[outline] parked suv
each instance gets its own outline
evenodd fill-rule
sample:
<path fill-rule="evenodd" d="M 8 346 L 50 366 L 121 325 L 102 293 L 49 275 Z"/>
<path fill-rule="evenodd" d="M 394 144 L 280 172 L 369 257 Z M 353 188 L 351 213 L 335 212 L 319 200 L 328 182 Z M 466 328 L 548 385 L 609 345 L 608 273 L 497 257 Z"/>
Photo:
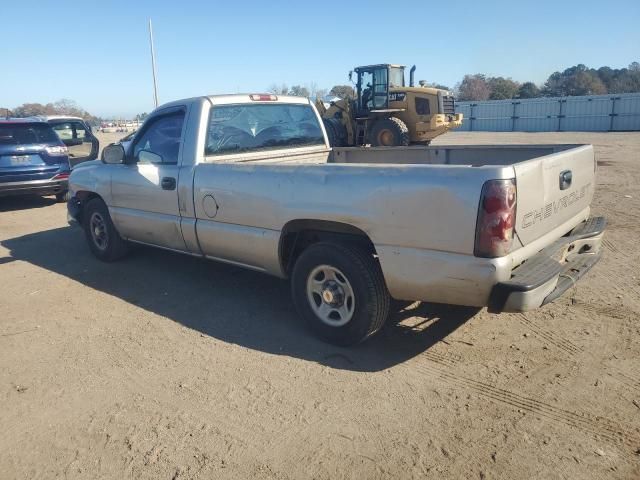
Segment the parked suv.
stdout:
<path fill-rule="evenodd" d="M 54 131 L 53 127 L 46 122 L 32 119 L 0 119 L 0 196 L 26 194 L 55 195 L 58 201 L 64 201 L 68 188 L 68 179 L 70 171 L 68 148 Z"/>
<path fill-rule="evenodd" d="M 93 133 L 90 126 L 81 118 L 77 117 L 63 116 L 38 116 L 32 118 L 49 123 L 68 149 L 70 166 L 73 167 L 79 163 L 86 161 L 97 159 L 99 148 L 99 142 Z"/>

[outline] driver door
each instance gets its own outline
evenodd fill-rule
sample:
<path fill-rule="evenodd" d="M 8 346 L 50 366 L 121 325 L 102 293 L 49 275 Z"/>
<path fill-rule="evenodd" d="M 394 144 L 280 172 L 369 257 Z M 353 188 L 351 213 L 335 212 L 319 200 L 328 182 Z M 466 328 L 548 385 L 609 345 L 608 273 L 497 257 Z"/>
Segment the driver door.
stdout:
<path fill-rule="evenodd" d="M 136 134 L 134 143 L 127 148 L 126 164 L 114 165 L 112 172 L 112 203 L 110 210 L 115 225 L 121 235 L 127 239 L 162 247 L 179 250 L 187 250 L 181 231 L 177 189 L 183 139 L 186 109 L 173 107 L 158 112 L 145 123 L 142 131 Z"/>
<path fill-rule="evenodd" d="M 371 109 L 372 111 L 386 109 L 388 108 L 388 92 L 389 88 L 388 79 L 388 73 L 387 68 L 378 68 L 373 71 L 373 105 Z"/>

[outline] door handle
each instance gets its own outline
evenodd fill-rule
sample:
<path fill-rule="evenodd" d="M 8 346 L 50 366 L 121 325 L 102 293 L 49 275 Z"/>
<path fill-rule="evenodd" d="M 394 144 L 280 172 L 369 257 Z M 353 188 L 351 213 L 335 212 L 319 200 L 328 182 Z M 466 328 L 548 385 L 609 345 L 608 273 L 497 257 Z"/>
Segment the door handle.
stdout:
<path fill-rule="evenodd" d="M 176 179 L 172 177 L 163 177 L 161 181 L 161 185 L 162 189 L 167 190 L 174 190 L 176 187 Z"/>
<path fill-rule="evenodd" d="M 571 186 L 572 180 L 572 172 L 571 170 L 567 170 L 560 173 L 560 190 L 564 190 L 567 189 Z"/>

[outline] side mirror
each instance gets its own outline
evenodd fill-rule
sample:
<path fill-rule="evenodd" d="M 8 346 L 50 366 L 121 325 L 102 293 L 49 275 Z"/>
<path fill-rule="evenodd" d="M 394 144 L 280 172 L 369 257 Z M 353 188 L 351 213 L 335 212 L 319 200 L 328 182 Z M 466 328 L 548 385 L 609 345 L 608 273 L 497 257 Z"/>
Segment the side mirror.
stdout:
<path fill-rule="evenodd" d="M 123 146 L 119 144 L 110 144 L 103 149 L 101 158 L 103 163 L 108 164 L 120 164 L 124 163 L 125 156 L 125 152 Z"/>
<path fill-rule="evenodd" d="M 138 154 L 138 161 L 142 163 L 162 163 L 162 156 L 147 150 L 141 150 Z"/>
<path fill-rule="evenodd" d="M 348 77 L 350 82 L 352 82 L 353 71 L 349 71 Z"/>

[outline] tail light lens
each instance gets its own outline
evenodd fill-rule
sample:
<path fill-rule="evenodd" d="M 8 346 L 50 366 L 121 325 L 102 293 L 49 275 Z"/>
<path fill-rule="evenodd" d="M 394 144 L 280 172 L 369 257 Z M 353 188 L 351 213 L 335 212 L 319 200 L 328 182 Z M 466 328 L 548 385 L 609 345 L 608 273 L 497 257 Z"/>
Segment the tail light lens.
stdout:
<path fill-rule="evenodd" d="M 485 182 L 482 189 L 477 222 L 474 255 L 478 257 L 493 258 L 507 255 L 511 250 L 516 211 L 516 187 L 515 178 L 506 180 L 492 180 Z"/>
<path fill-rule="evenodd" d="M 253 101 L 277 101 L 278 97 L 276 95 L 270 94 L 251 94 L 249 98 Z"/>
<path fill-rule="evenodd" d="M 63 172 L 58 174 L 57 174 L 50 180 L 64 180 L 69 178 L 70 174 L 69 172 Z"/>
<path fill-rule="evenodd" d="M 65 146 L 49 146 L 45 148 L 45 149 L 48 155 L 53 156 L 60 156 L 67 155 L 68 153 L 68 148 Z"/>

